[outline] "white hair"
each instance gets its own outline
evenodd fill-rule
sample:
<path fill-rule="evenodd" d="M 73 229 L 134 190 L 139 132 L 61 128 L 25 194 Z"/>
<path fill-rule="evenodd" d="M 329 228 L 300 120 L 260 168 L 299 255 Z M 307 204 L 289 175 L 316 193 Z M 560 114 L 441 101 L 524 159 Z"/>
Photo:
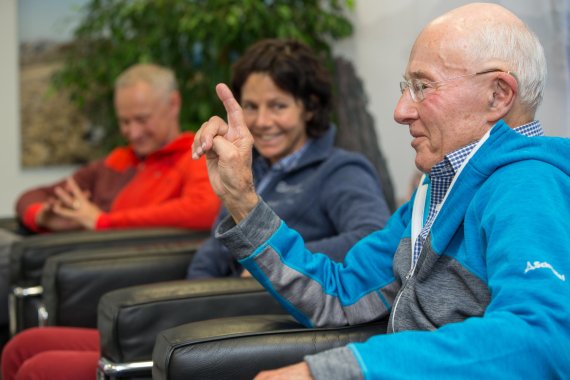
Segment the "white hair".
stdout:
<path fill-rule="evenodd" d="M 543 48 L 536 35 L 522 23 L 518 24 L 507 23 L 501 24 L 496 24 L 483 26 L 476 33 L 472 41 L 473 45 L 471 51 L 475 60 L 480 62 L 495 61 L 503 62 L 507 66 L 507 70 L 511 71 L 517 79 L 519 90 L 519 99 L 521 104 L 525 105 L 534 113 L 542 101 L 547 72 L 546 60 Z"/>
<path fill-rule="evenodd" d="M 130 67 L 123 72 L 119 76 L 115 81 L 115 90 L 122 87 L 132 86 L 133 85 L 140 82 L 144 82 L 150 85 L 154 89 L 166 97 L 173 91 L 177 91 L 177 83 L 174 72 L 168 68 L 154 64 L 137 64 Z"/>

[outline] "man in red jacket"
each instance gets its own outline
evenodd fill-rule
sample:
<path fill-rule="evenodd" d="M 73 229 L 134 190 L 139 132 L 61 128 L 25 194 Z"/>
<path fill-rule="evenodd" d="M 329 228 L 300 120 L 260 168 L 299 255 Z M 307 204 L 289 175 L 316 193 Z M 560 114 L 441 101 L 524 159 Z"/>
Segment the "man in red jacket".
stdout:
<path fill-rule="evenodd" d="M 191 157 L 191 146 L 195 136 L 188 132 L 181 133 L 179 123 L 181 100 L 174 73 L 167 68 L 150 64 L 142 64 L 130 67 L 118 77 L 115 83 L 115 108 L 121 133 L 128 142 L 128 146 L 117 148 L 103 159 L 89 164 L 79 169 L 70 177 L 50 186 L 36 188 L 23 193 L 18 200 L 16 207 L 18 217 L 27 229 L 36 232 L 148 227 L 175 227 L 204 230 L 209 230 L 217 214 L 220 204 L 210 185 L 204 160 L 194 161 Z M 20 238 L 16 235 L 0 230 L 0 305 L 7 305 L 9 270 L 8 252 L 11 242 Z M 0 349 L 2 345 L 2 331 L 8 320 L 7 308 L 0 308 Z"/>
<path fill-rule="evenodd" d="M 27 228 L 36 232 L 77 230 L 81 229 L 96 230 L 114 228 L 167 226 L 206 230 L 210 228 L 216 216 L 220 203 L 210 186 L 204 160 L 192 161 L 190 150 L 194 137 L 190 132 L 181 133 L 179 123 L 181 100 L 174 73 L 166 68 L 151 64 L 139 64 L 129 68 L 118 77 L 115 83 L 115 108 L 121 133 L 130 144 L 113 150 L 107 157 L 79 169 L 72 176 L 53 185 L 32 189 L 21 195 L 17 202 L 16 208 L 18 217 Z"/>

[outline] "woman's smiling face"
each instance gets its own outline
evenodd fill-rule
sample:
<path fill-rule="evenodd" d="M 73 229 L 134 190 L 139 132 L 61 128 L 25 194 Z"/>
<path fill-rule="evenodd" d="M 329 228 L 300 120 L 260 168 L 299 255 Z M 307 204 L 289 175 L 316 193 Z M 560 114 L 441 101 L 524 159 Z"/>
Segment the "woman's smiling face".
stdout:
<path fill-rule="evenodd" d="M 246 123 L 253 136 L 255 149 L 272 164 L 298 150 L 304 145 L 308 138 L 306 130 L 306 123 L 312 115 L 306 112 L 302 101 L 293 97 L 290 93 L 285 92 L 278 87 L 269 75 L 261 73 L 252 73 L 246 80 L 241 90 L 241 105 L 243 109 Z"/>

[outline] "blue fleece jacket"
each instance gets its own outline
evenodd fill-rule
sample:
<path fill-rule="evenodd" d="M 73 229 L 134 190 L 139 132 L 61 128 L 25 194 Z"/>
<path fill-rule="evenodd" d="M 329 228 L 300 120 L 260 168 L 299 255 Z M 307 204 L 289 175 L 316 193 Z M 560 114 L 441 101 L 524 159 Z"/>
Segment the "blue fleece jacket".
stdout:
<path fill-rule="evenodd" d="M 368 236 L 356 244 L 346 257 L 344 264 L 334 263 L 323 255 L 308 254 L 299 235 L 274 215 L 266 204 L 261 203 L 237 227 L 227 218 L 216 233 L 256 278 L 270 290 L 297 319 L 308 326 L 326 326 L 364 323 L 390 315 L 389 334 L 376 336 L 367 341 L 328 351 L 306 358 L 316 379 L 336 379 L 341 372 L 348 378 L 383 379 L 433 379 L 450 378 L 473 379 L 568 379 L 570 372 L 570 204 L 570 163 L 570 140 L 550 137 L 526 137 L 513 131 L 500 121 L 457 174 L 427 238 L 415 268 L 411 270 L 411 237 L 414 199 L 397 210 L 384 229 Z"/>
<path fill-rule="evenodd" d="M 350 248 L 360 239 L 384 226 L 389 217 L 390 213 L 374 168 L 363 156 L 334 147 L 335 128 L 330 128 L 322 137 L 313 140 L 311 144 L 295 164 L 279 174 L 269 182 L 260 195 L 284 221 L 302 235 L 306 242 L 306 246 L 310 251 L 324 252 L 335 261 L 342 261 Z M 238 276 L 244 270 L 235 260 L 226 247 L 212 237 L 205 242 L 195 254 L 188 271 L 188 279 L 196 278 Z M 256 166 L 261 162 L 254 158 L 254 175 L 260 172 Z M 222 209 L 218 221 L 227 215 L 227 211 Z M 257 184 L 261 179 L 258 175 L 253 178 Z"/>

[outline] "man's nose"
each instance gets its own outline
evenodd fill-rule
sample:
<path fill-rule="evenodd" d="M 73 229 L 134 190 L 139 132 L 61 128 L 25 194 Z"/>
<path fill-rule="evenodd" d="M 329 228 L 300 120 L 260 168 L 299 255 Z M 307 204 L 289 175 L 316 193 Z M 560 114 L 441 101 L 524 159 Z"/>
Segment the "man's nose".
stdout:
<path fill-rule="evenodd" d="M 408 125 L 418 118 L 417 105 L 413 100 L 410 93 L 410 89 L 405 89 L 402 93 L 395 108 L 394 113 L 394 119 L 397 123 L 402 124 Z"/>
<path fill-rule="evenodd" d="M 140 124 L 135 122 L 130 122 L 123 126 L 124 134 L 125 138 L 130 141 L 135 140 L 141 136 L 142 134 L 142 128 Z"/>

